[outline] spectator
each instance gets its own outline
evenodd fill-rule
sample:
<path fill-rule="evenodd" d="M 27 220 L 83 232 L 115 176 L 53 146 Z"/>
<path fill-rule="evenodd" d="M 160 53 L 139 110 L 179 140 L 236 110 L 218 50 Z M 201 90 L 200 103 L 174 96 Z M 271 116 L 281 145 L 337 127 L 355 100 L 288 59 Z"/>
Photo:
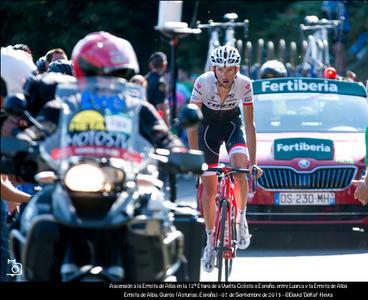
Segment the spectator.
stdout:
<path fill-rule="evenodd" d="M 45 56 L 43 56 L 39 58 L 36 63 L 38 74 L 42 74 L 46 72 L 47 71 L 46 66 L 46 60 Z"/>
<path fill-rule="evenodd" d="M 28 45 L 24 44 L 17 44 L 12 46 L 12 48 L 15 50 L 20 50 L 26 52 L 30 59 L 33 61 L 32 51 L 31 50 Z"/>
<path fill-rule="evenodd" d="M 16 51 L 11 46 L 7 47 L 1 47 L 1 76 L 3 79 L 6 86 L 6 90 L 2 91 L 2 96 L 6 92 L 7 95 L 12 95 L 18 93 L 22 93 L 23 89 L 23 84 L 25 83 L 26 79 L 32 72 L 36 70 L 36 67 L 33 62 L 25 52 L 21 51 Z"/>
<path fill-rule="evenodd" d="M 188 73 L 184 70 L 180 69 L 178 71 L 178 81 L 176 84 L 177 98 L 179 101 L 179 97 L 183 98 L 181 99 L 183 100 L 177 102 L 177 108 L 179 112 L 181 108 L 180 107 L 190 102 L 189 101 L 191 96 L 191 92 L 193 87 L 192 81 L 191 83 Z"/>
<path fill-rule="evenodd" d="M 68 58 L 65 52 L 62 48 L 57 48 L 49 50 L 45 56 L 46 60 L 46 71 L 48 68 L 50 63 L 56 60 L 63 59 L 67 60 Z"/>
<path fill-rule="evenodd" d="M 3 100 L 7 95 L 11 95 L 22 92 L 23 85 L 29 75 L 37 69 L 30 57 L 21 51 L 14 50 L 11 46 L 9 47 L 1 48 L 1 93 L 0 97 L 1 109 L 1 135 L 8 135 L 12 130 L 18 126 L 17 122 L 12 119 L 7 117 L 3 110 Z M 22 203 L 28 201 L 30 195 L 24 193 L 16 189 L 10 181 L 8 175 L 1 174 L 0 178 L 1 184 L 1 250 L 1 281 L 6 281 L 7 279 L 6 272 L 7 274 L 7 260 L 9 256 L 8 249 L 8 229 L 6 224 L 8 211 L 7 208 L 7 201 L 18 203 Z"/>
<path fill-rule="evenodd" d="M 166 124 L 169 126 L 169 107 L 168 102 L 166 98 L 167 86 L 166 80 L 164 79 L 163 75 L 167 67 L 167 59 L 166 55 L 162 52 L 154 52 L 150 57 L 149 62 L 149 66 L 150 72 L 146 74 L 147 86 L 147 98 L 148 102 L 152 104 L 159 112 Z"/>
<path fill-rule="evenodd" d="M 64 59 L 59 59 L 50 63 L 47 71 L 50 72 L 52 72 L 64 74 L 68 75 L 73 76 L 72 66 L 72 62 L 68 60 Z"/>

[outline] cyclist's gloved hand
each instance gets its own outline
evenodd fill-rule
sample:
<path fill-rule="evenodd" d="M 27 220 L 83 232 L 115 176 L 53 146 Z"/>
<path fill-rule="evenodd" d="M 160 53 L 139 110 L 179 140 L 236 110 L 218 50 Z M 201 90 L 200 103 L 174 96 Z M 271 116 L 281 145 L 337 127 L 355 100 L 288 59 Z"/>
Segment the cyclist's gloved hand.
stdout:
<path fill-rule="evenodd" d="M 253 198 L 256 191 L 257 181 L 258 178 L 262 176 L 263 172 L 261 168 L 254 164 L 250 164 L 249 166 L 249 170 L 251 170 L 251 174 L 250 172 L 248 179 L 249 187 L 248 196 L 249 198 Z"/>
<path fill-rule="evenodd" d="M 257 170 L 255 171 L 257 172 L 253 171 L 252 172 L 253 177 L 256 173 L 256 177 L 257 179 L 261 177 L 263 173 L 263 170 L 261 168 L 254 164 L 250 164 L 249 169 L 252 170 Z"/>

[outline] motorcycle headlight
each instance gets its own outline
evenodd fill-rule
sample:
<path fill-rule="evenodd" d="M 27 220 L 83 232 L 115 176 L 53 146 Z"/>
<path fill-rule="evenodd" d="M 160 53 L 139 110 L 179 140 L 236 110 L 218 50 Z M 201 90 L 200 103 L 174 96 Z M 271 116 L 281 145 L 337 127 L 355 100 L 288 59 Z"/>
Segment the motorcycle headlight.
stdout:
<path fill-rule="evenodd" d="M 117 183 L 123 184 L 122 183 L 124 179 L 124 175 L 123 171 L 115 168 L 109 167 L 102 167 L 88 163 L 82 163 L 71 167 L 66 173 L 64 179 L 64 183 L 71 191 L 78 192 L 111 192 Z"/>

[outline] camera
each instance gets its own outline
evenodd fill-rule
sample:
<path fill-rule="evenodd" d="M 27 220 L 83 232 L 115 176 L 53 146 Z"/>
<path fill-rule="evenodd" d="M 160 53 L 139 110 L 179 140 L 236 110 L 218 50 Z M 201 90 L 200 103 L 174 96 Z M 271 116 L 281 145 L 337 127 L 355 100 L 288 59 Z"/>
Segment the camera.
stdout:
<path fill-rule="evenodd" d="M 22 264 L 16 262 L 16 259 L 8 259 L 7 262 L 8 266 L 10 266 L 10 273 L 5 274 L 11 276 L 13 276 L 11 277 L 22 275 Z"/>

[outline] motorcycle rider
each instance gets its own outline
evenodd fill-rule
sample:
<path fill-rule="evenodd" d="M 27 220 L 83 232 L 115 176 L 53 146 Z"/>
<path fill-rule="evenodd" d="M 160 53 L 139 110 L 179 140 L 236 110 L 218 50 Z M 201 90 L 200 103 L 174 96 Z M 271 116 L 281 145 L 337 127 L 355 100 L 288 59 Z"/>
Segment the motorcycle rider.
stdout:
<path fill-rule="evenodd" d="M 139 72 L 139 67 L 135 53 L 129 41 L 115 36 L 109 33 L 100 31 L 89 34 L 78 42 L 74 48 L 72 54 L 73 70 L 76 78 L 66 75 L 55 73 L 49 73 L 59 76 L 57 80 L 31 80 L 31 87 L 33 84 L 33 89 L 29 89 L 28 98 L 32 98 L 33 93 L 37 90 L 37 95 L 43 97 L 43 100 L 36 97 L 33 99 L 44 105 L 39 113 L 34 112 L 37 121 L 52 135 L 57 132 L 62 103 L 59 98 L 55 99 L 55 92 L 57 84 L 64 82 L 70 82 L 75 80 L 83 80 L 88 76 L 92 76 L 96 75 L 117 77 L 127 81 L 134 74 Z M 183 151 L 184 146 L 178 137 L 172 134 L 154 107 L 146 101 L 142 101 L 139 113 L 139 129 L 142 136 L 156 148 L 164 148 L 174 151 Z M 16 135 L 18 139 L 29 141 L 39 141 L 46 137 L 45 129 L 42 131 L 34 125 L 32 125 Z M 50 196 L 53 191 L 53 186 L 48 186 L 31 198 L 31 202 L 39 204 L 50 201 Z"/>
<path fill-rule="evenodd" d="M 135 74 L 139 73 L 139 67 L 135 52 L 130 42 L 106 32 L 101 31 L 89 34 L 77 43 L 72 52 L 73 73 L 78 81 L 88 76 L 110 76 L 128 80 Z M 139 114 L 140 118 L 140 132 L 154 147 L 172 149 L 176 147 L 182 148 L 184 147 L 180 139 L 170 133 L 168 128 L 153 106 L 147 102 L 142 102 L 142 106 Z M 46 127 L 51 133 L 56 130 L 62 102 L 58 99 L 53 99 L 45 104 L 37 115 L 37 120 Z M 19 139 L 38 140 L 43 137 L 45 133 L 41 131 L 35 126 L 31 126 L 18 135 Z"/>
<path fill-rule="evenodd" d="M 124 83 L 132 75 L 139 72 L 138 63 L 133 49 L 131 45 L 128 41 L 105 32 L 96 32 L 88 35 L 76 44 L 72 55 L 73 65 L 73 70 L 77 80 L 81 82 L 88 81 L 87 76 L 98 76 L 115 77 L 122 78 L 121 83 Z M 153 106 L 147 102 L 138 100 L 139 106 L 138 117 L 140 134 L 156 148 L 165 148 L 173 152 L 177 151 L 181 152 L 185 149 L 179 138 L 171 134 L 168 128 Z M 35 195 L 29 202 L 29 209 L 25 208 L 25 212 L 21 218 L 20 231 L 27 233 L 27 227 L 23 224 L 29 224 L 30 220 L 44 212 L 47 213 L 53 209 L 51 205 L 52 194 L 55 188 L 53 184 L 47 186 L 40 192 Z M 58 120 L 60 115 L 62 104 L 60 98 L 56 98 L 46 103 L 36 118 L 49 132 L 49 134 L 53 135 L 58 133 Z M 36 141 L 42 139 L 47 133 L 38 129 L 36 126 L 31 126 L 17 135 L 19 139 Z M 72 98 L 67 100 L 73 102 Z"/>

